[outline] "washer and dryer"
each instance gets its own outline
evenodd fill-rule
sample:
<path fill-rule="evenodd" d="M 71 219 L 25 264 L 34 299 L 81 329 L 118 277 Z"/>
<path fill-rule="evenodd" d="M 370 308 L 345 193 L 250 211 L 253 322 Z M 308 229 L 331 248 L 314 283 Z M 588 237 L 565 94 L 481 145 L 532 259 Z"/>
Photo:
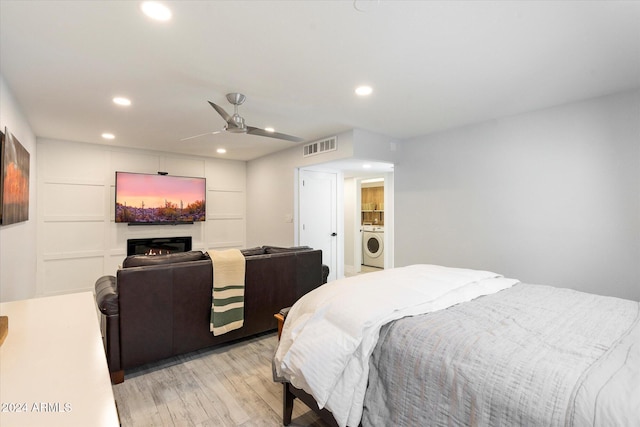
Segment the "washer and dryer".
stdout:
<path fill-rule="evenodd" d="M 384 227 L 375 225 L 363 225 L 362 231 L 363 233 L 363 265 L 381 268 L 384 268 Z"/>

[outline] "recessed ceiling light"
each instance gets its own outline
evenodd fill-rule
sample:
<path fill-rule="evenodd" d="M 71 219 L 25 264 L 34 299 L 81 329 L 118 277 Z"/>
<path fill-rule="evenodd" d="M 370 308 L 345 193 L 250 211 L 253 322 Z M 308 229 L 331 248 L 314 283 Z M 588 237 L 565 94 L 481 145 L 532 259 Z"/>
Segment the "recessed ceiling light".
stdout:
<path fill-rule="evenodd" d="M 111 140 L 114 139 L 115 139 L 115 135 L 111 133 L 105 133 L 107 132 L 101 134 L 102 138 Z"/>
<path fill-rule="evenodd" d="M 271 133 L 275 132 L 275 129 L 271 127 L 267 127 L 265 128 L 264 129 L 264 130 Z"/>
<path fill-rule="evenodd" d="M 121 106 L 129 106 L 131 105 L 131 101 L 127 98 L 121 97 L 114 97 L 113 100 L 114 103 Z"/>
<path fill-rule="evenodd" d="M 215 151 L 220 154 L 224 154 L 228 151 L 227 150 L 223 148 L 219 148 Z"/>
<path fill-rule="evenodd" d="M 362 167 L 366 169 L 373 167 L 369 164 L 363 164 L 363 165 Z"/>
<path fill-rule="evenodd" d="M 371 94 L 373 90 L 372 87 L 364 85 L 362 86 L 360 86 L 355 89 L 355 93 L 359 96 L 366 96 Z"/>
<path fill-rule="evenodd" d="M 152 1 L 145 1 L 140 6 L 143 13 L 152 19 L 160 21 L 167 21 L 171 18 L 172 14 L 169 8 L 158 2 Z"/>

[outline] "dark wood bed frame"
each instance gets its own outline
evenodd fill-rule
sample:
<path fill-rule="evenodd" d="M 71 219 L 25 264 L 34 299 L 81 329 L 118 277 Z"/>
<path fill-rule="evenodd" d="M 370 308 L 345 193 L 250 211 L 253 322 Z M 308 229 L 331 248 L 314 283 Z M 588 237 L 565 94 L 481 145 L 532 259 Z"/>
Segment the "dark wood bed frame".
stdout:
<path fill-rule="evenodd" d="M 293 406 L 295 398 L 299 399 L 315 412 L 328 424 L 333 427 L 338 427 L 338 425 L 330 411 L 325 408 L 321 409 L 318 407 L 317 403 L 313 397 L 304 391 L 295 387 L 289 383 L 285 382 L 283 385 L 283 424 L 286 426 L 291 423 L 292 417 Z"/>
<path fill-rule="evenodd" d="M 287 426 L 291 423 L 294 400 L 298 398 L 310 408 L 319 415 L 320 418 L 333 427 L 339 427 L 332 414 L 330 411 L 324 408 L 320 409 L 312 396 L 304 391 L 295 387 L 287 382 L 283 383 L 283 425 Z M 278 340 L 280 339 L 281 333 L 288 309 L 283 315 L 282 311 L 274 315 L 278 323 Z"/>

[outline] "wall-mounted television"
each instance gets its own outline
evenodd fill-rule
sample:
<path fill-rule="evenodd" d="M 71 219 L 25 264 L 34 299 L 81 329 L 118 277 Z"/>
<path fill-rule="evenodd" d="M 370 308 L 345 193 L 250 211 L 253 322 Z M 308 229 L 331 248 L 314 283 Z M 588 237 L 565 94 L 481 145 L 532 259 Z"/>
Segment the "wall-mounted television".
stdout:
<path fill-rule="evenodd" d="M 164 173 L 151 174 L 124 172 L 117 171 L 115 183 L 115 223 L 144 224 L 180 224 L 206 221 L 206 179 L 198 177 L 171 176 Z"/>

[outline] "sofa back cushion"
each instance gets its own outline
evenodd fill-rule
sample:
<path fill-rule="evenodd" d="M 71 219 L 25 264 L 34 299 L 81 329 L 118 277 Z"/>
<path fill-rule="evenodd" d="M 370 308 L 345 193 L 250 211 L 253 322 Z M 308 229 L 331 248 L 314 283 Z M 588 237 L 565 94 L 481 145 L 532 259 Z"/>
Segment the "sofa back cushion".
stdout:
<path fill-rule="evenodd" d="M 123 268 L 145 266 L 171 264 L 205 259 L 209 256 L 200 251 L 190 251 L 186 252 L 182 252 L 160 255 L 133 255 L 126 257 L 123 263 Z"/>
<path fill-rule="evenodd" d="M 241 253 L 246 257 L 251 256 L 261 255 L 265 254 L 265 248 L 263 247 L 255 247 L 253 248 L 241 249 Z"/>
<path fill-rule="evenodd" d="M 311 247 L 307 246 L 284 247 L 268 246 L 264 246 L 264 253 L 270 254 L 283 253 L 306 251 L 313 250 Z"/>
<path fill-rule="evenodd" d="M 176 347 L 176 342 L 189 342 L 188 328 L 184 326 L 183 315 L 194 311 L 192 304 L 202 304 L 196 314 L 201 317 L 198 322 L 188 322 L 191 329 L 195 323 L 208 332 L 211 305 L 212 267 L 210 259 L 206 258 L 201 260 L 142 266 L 135 268 L 124 268 L 117 271 L 117 279 L 119 298 L 121 366 L 126 369 L 181 353 L 181 349 Z M 194 288 L 200 288 L 201 292 L 194 294 Z M 176 309 L 183 310 L 177 314 Z M 180 331 L 175 330 L 179 325 Z"/>

